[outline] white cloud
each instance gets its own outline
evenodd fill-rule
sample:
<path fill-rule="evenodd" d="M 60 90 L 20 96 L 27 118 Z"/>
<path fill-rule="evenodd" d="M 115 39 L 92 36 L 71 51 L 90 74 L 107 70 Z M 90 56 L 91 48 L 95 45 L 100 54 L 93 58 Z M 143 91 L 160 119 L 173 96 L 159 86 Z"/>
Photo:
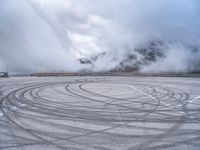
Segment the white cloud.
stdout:
<path fill-rule="evenodd" d="M 24 72 L 34 71 L 39 65 L 42 70 L 78 70 L 83 68 L 76 60 L 80 57 L 87 57 L 100 52 L 107 52 L 106 57 L 98 61 L 95 65 L 95 69 L 104 70 L 109 70 L 116 66 L 130 50 L 134 51 L 134 49 L 150 40 L 158 39 L 163 41 L 172 46 L 179 44 L 180 46 L 178 52 L 181 53 L 180 58 L 172 63 L 176 66 L 176 70 L 188 70 L 191 66 L 193 60 L 197 61 L 194 57 L 188 46 L 194 46 L 199 47 L 200 30 L 199 29 L 200 24 L 199 9 L 199 3 L 195 0 L 153 0 L 149 1 L 143 0 L 82 0 L 22 0 L 18 1 L 10 0 L 0 0 L 0 58 L 1 64 L 8 64 L 13 71 Z M 173 47 L 169 51 L 165 50 L 167 57 L 160 61 L 143 68 L 143 70 L 152 70 L 152 66 L 156 66 L 162 70 L 173 70 L 174 68 L 170 61 L 176 54 Z M 183 68 L 181 64 L 185 59 L 189 67 Z M 188 60 L 184 57 L 189 55 Z"/>

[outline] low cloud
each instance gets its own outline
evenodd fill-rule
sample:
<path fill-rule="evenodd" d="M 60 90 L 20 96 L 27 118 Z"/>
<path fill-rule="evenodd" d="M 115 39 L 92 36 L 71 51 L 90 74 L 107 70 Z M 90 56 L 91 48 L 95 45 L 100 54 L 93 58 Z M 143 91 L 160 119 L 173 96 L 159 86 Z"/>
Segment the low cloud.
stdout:
<path fill-rule="evenodd" d="M 200 37 L 200 32 L 199 28 L 200 24 L 200 3 L 196 0 L 162 0 L 152 0 L 148 1 L 144 0 L 96 0 L 86 0 L 82 1 L 78 0 L 22 0 L 18 1 L 14 0 L 0 0 L 0 69 L 4 70 L 8 65 L 11 72 L 34 72 L 57 71 L 78 71 L 84 69 L 89 69 L 95 71 L 105 71 L 114 69 L 126 65 L 131 68 L 131 67 L 139 64 L 139 70 L 143 72 L 176 72 L 199 71 L 200 57 L 200 45 L 199 41 Z M 90 58 L 102 53 L 106 53 L 92 64 L 81 64 L 78 60 L 82 58 Z M 146 54 L 154 55 L 163 53 L 151 61 L 145 61 L 147 57 L 140 51 L 147 49 Z M 150 42 L 157 43 L 158 41 L 164 43 L 152 49 L 160 52 L 150 52 L 152 51 Z"/>

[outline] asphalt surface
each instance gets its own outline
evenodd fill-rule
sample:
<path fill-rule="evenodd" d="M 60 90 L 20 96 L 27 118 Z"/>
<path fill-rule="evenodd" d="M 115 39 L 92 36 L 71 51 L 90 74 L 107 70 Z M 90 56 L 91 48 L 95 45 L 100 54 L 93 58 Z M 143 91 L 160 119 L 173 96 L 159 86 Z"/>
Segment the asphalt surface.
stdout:
<path fill-rule="evenodd" d="M 150 77 L 116 77 L 65 77 L 39 78 L 33 77 L 0 79 L 0 149 L 21 150 L 119 150 L 141 150 L 145 149 L 150 150 L 172 149 L 177 150 L 200 150 L 200 78 Z"/>

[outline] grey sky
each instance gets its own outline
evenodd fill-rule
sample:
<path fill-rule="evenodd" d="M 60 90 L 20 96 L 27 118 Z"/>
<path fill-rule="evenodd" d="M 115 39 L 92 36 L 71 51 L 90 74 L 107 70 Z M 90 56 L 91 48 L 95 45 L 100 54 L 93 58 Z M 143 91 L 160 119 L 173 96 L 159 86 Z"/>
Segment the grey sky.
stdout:
<path fill-rule="evenodd" d="M 131 47 L 133 54 L 135 49 L 151 40 L 161 40 L 165 42 L 168 48 L 163 50 L 166 55 L 165 58 L 142 68 L 142 71 L 188 71 L 200 68 L 195 68 L 199 62 L 200 51 L 199 49 L 200 45 L 199 41 L 200 37 L 200 8 L 199 1 L 195 0 L 110 0 L 0 0 L 0 69 L 4 70 L 7 64 L 12 72 L 58 71 L 77 71 L 86 67 L 80 65 L 77 59 L 84 57 L 89 57 L 97 53 L 103 52 L 107 53 L 105 57 L 96 62 L 94 69 L 97 71 L 102 70 L 108 70 L 116 67 L 126 54 L 131 52 L 126 47 Z M 195 53 L 188 47 L 194 47 L 198 50 Z"/>

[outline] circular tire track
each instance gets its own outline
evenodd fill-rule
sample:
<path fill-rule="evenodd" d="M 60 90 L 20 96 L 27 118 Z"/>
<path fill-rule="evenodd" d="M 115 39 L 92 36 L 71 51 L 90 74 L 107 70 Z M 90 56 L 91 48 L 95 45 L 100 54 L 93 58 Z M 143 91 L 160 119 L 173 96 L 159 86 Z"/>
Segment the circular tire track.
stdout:
<path fill-rule="evenodd" d="M 87 150 L 93 149 L 102 150 L 113 150 L 118 149 L 123 150 L 146 149 L 198 149 L 200 145 L 199 126 L 200 117 L 199 113 L 200 109 L 200 80 L 192 79 L 189 78 L 185 81 L 178 78 L 156 78 L 122 77 L 72 77 L 70 78 L 50 78 L 8 79 L 8 82 L 0 82 L 1 109 L 0 124 L 0 149 L 54 149 Z"/>

